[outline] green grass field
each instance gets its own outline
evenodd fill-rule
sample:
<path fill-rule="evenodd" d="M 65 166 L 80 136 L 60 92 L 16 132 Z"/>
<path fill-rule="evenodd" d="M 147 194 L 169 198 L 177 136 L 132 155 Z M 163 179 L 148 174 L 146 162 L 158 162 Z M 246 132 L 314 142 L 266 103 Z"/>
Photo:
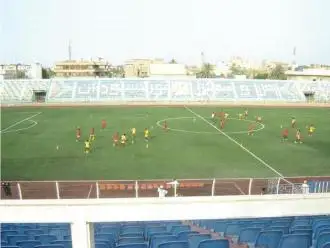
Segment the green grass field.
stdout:
<path fill-rule="evenodd" d="M 330 174 L 330 108 L 304 108 L 249 108 L 249 121 L 240 121 L 236 119 L 238 113 L 243 113 L 244 108 L 223 108 L 231 117 L 223 131 L 238 143 L 225 136 L 210 124 L 212 112 L 222 110 L 218 107 L 191 107 L 192 112 L 184 108 L 156 107 L 83 107 L 79 108 L 2 108 L 1 131 L 2 180 L 43 180 L 128 179 L 195 178 L 275 177 L 279 174 L 286 176 L 321 176 Z M 293 144 L 295 132 L 290 127 L 290 142 L 281 143 L 281 126 L 289 128 L 292 115 L 296 117 L 298 125 L 303 130 L 304 144 Z M 129 133 L 131 127 L 137 128 L 138 136 L 135 144 L 128 144 L 126 148 L 113 147 L 111 138 L 114 132 Z M 96 129 L 96 140 L 93 145 L 93 152 L 86 156 L 83 152 L 83 142 L 75 142 L 75 126 L 81 126 L 83 138 L 87 138 L 91 127 Z M 247 135 L 248 124 L 257 114 L 264 117 L 264 126 L 258 124 L 257 131 L 253 137 Z M 152 136 L 147 149 L 143 136 L 144 127 L 149 127 Z M 314 137 L 308 137 L 306 127 L 310 122 L 316 125 L 316 131 Z M 164 132 L 156 123 L 167 118 L 170 132 Z M 108 121 L 108 128 L 104 131 L 100 130 L 102 118 Z M 240 144 L 247 149 L 243 149 Z"/>

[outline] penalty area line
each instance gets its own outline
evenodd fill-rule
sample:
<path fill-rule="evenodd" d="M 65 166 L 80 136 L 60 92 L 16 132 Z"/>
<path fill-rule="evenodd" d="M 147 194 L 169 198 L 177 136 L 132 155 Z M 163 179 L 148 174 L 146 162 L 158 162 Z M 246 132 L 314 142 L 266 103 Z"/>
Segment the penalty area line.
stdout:
<path fill-rule="evenodd" d="M 194 115 L 202 120 L 209 125 L 215 129 L 231 141 L 237 145 L 243 150 L 253 157 L 266 167 L 272 171 L 276 174 L 283 179 L 285 177 L 282 174 L 267 163 L 262 159 L 252 152 L 245 147 L 233 138 L 224 132 L 213 124 L 207 120 L 202 116 L 198 114 L 186 106 L 184 106 L 185 109 Z M 286 181 L 291 184 L 293 184 L 292 183 L 286 180 L 284 181 Z"/>
<path fill-rule="evenodd" d="M 24 122 L 33 118 L 36 116 L 40 115 L 43 112 L 37 112 L 37 113 L 28 117 L 24 119 L 14 123 L 6 128 L 1 130 L 0 132 L 1 134 L 14 127 L 22 123 L 23 122 Z"/>

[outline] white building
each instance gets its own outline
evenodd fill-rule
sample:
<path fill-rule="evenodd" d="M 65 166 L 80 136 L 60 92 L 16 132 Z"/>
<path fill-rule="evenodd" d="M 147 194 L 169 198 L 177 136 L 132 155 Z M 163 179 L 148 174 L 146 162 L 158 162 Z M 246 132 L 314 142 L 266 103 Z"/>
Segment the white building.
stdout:
<path fill-rule="evenodd" d="M 195 78 L 187 75 L 187 71 L 185 65 L 183 64 L 150 64 L 149 69 L 149 77 L 154 78 L 184 78 L 182 79 Z"/>
<path fill-rule="evenodd" d="M 0 78 L 1 76 L 5 79 L 41 79 L 42 77 L 42 68 L 41 64 L 37 63 L 28 65 L 24 64 L 4 64 L 0 65 Z"/>

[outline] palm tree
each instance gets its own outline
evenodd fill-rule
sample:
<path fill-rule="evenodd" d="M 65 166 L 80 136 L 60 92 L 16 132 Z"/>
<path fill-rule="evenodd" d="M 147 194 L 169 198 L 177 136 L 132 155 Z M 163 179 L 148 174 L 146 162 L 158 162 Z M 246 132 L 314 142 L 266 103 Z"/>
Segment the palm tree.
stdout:
<path fill-rule="evenodd" d="M 201 70 L 200 71 L 197 75 L 198 78 L 214 78 L 215 76 L 213 65 L 209 63 L 204 63 L 202 66 Z"/>

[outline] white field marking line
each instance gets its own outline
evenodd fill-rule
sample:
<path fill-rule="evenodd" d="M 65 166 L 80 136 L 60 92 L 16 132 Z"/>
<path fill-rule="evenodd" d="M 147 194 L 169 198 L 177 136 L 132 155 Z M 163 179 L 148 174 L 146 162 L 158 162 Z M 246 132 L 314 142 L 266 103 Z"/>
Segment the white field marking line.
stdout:
<path fill-rule="evenodd" d="M 36 116 L 41 114 L 43 112 L 37 112 L 37 113 L 26 118 L 13 124 L 6 128 L 0 131 L 0 133 L 2 133 L 10 129 L 11 128 L 16 126 L 23 122 L 31 119 Z"/>
<path fill-rule="evenodd" d="M 266 167 L 275 173 L 283 179 L 283 180 L 288 182 L 288 183 L 292 184 L 292 183 L 286 180 L 282 174 L 267 163 L 255 154 L 249 150 L 237 141 L 227 134 L 225 133 L 210 122 L 203 117 L 192 110 L 186 106 L 184 106 L 186 110 L 190 112 L 194 115 L 199 118 L 212 127 L 217 130 L 223 135 L 231 141 L 237 145 L 243 150 L 249 154 L 257 160 Z"/>
<path fill-rule="evenodd" d="M 217 132 L 213 132 L 197 131 L 193 131 L 181 129 L 168 128 L 168 130 L 185 133 L 200 134 L 212 134 L 221 135 L 221 133 Z M 194 119 L 194 117 L 174 117 L 172 118 L 168 118 L 161 120 L 157 121 L 156 124 L 157 126 L 162 128 L 161 123 L 162 122 L 169 120 L 189 119 Z M 235 131 L 231 132 L 224 132 L 227 134 L 246 134 L 249 132 L 247 131 Z M 259 124 L 261 127 L 253 131 L 256 132 L 263 130 L 265 127 L 265 125 L 261 123 L 256 123 Z M 254 123 L 254 121 L 248 120 L 241 120 L 237 118 L 229 118 L 227 119 L 238 120 L 253 123 Z"/>
<path fill-rule="evenodd" d="M 93 185 L 92 183 L 90 186 L 90 187 L 87 197 L 88 200 L 90 197 Z"/>
<path fill-rule="evenodd" d="M 233 183 L 234 185 L 237 190 L 241 192 L 240 193 L 243 195 L 246 195 L 242 189 L 234 182 Z"/>
<path fill-rule="evenodd" d="M 243 195 L 246 195 L 242 189 L 234 182 L 217 182 L 217 184 L 230 184 L 234 185 L 235 188 L 239 191 L 241 191 L 239 192 Z"/>
<path fill-rule="evenodd" d="M 27 120 L 33 124 L 27 127 L 18 129 L 14 129 L 2 132 L 2 134 L 14 132 L 17 132 L 30 129 L 31 128 L 32 128 L 38 124 L 39 123 L 33 120 Z"/>

